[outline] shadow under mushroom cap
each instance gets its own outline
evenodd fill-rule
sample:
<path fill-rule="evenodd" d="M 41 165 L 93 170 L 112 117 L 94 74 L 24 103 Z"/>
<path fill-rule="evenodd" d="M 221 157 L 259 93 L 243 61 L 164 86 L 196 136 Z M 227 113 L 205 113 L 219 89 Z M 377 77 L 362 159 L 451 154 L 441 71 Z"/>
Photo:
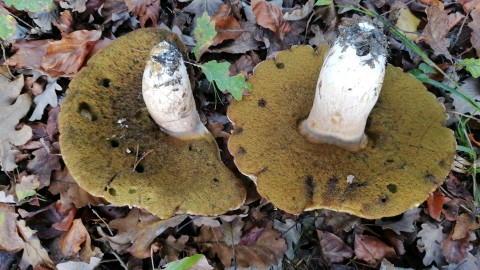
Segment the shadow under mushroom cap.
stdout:
<path fill-rule="evenodd" d="M 259 193 L 281 209 L 291 213 L 300 213 L 305 210 L 324 208 L 345 212 L 371 219 L 397 215 L 425 200 L 429 193 L 440 185 L 449 171 L 455 154 L 456 143 L 452 131 L 444 126 L 446 115 L 443 106 L 437 102 L 433 94 L 429 93 L 421 83 L 398 68 L 389 65 L 379 99 L 369 117 L 366 130 L 369 141 L 366 149 L 358 152 L 350 152 L 332 145 L 308 143 L 304 137 L 298 133 L 298 123 L 307 117 L 312 106 L 318 75 L 328 48 L 313 49 L 309 46 L 297 46 L 288 51 L 279 52 L 274 60 L 266 60 L 258 65 L 249 81 L 255 89 L 240 102 L 233 101 L 228 110 L 228 116 L 234 124 L 234 134 L 230 137 L 228 148 L 234 156 L 236 165 L 243 174 L 248 175 L 256 181 Z"/>
<path fill-rule="evenodd" d="M 156 44 L 163 40 L 170 41 L 185 53 L 186 48 L 176 35 L 168 31 L 156 29 L 142 29 L 130 33 L 117 39 L 93 57 L 70 84 L 67 96 L 62 104 L 59 118 L 61 151 L 64 161 L 80 186 L 95 196 L 100 196 L 117 205 L 128 205 L 142 207 L 162 218 L 170 217 L 176 213 L 187 213 L 203 215 L 214 215 L 221 214 L 241 206 L 245 198 L 245 190 L 240 181 L 224 165 L 219 158 L 217 144 L 212 136 L 192 141 L 183 141 L 168 136 L 161 132 L 158 126 L 150 117 L 142 97 L 142 74 L 151 49 Z M 138 163 L 134 171 L 134 164 Z"/>

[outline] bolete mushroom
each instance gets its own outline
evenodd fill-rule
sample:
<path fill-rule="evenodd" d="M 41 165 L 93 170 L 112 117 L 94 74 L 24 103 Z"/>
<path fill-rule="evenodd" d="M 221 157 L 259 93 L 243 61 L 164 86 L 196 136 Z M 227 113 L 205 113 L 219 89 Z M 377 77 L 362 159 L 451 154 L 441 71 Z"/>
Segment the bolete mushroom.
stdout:
<path fill-rule="evenodd" d="M 232 101 L 228 110 L 228 116 L 235 128 L 229 140 L 228 147 L 239 170 L 255 181 L 259 193 L 279 208 L 291 213 L 323 208 L 350 213 L 362 217 L 373 219 L 397 215 L 423 202 L 429 194 L 441 184 L 449 171 L 455 155 L 455 142 L 453 131 L 443 126 L 447 117 L 444 109 L 419 81 L 395 66 L 387 65 L 383 82 L 379 79 L 385 62 L 382 53 L 384 39 L 376 36 L 381 32 L 372 28 L 368 20 L 358 18 L 340 28 L 340 39 L 329 52 L 327 47 L 295 46 L 291 50 L 279 52 L 274 59 L 264 61 L 255 67 L 253 76 L 249 80 L 255 89 L 240 102 Z M 371 112 L 364 110 L 359 114 L 359 107 L 370 107 L 375 104 Z M 344 63 L 341 67 L 336 67 L 337 62 Z M 344 61 L 354 61 L 350 65 Z"/>
<path fill-rule="evenodd" d="M 71 82 L 65 99 L 62 104 L 59 118 L 61 151 L 64 161 L 78 184 L 93 195 L 103 197 L 114 204 L 142 207 L 163 219 L 178 213 L 185 213 L 203 215 L 217 215 L 240 207 L 244 201 L 246 192 L 240 180 L 221 162 L 217 145 L 212 135 L 199 127 L 195 126 L 200 131 L 191 136 L 181 130 L 179 138 L 175 137 L 168 127 L 159 127 L 152 118 L 157 119 L 156 115 L 151 116 L 148 110 L 150 97 L 145 94 L 147 108 L 142 95 L 142 80 L 147 61 L 146 76 L 157 83 L 164 79 L 163 83 L 179 87 L 180 98 L 187 96 L 190 115 L 200 123 L 191 92 L 188 74 L 181 57 L 186 55 L 186 48 L 177 35 L 167 31 L 158 29 L 141 29 L 122 36 L 96 54 Z M 184 108 L 180 106 L 180 110 L 169 110 L 173 114 L 184 116 Z M 172 74 L 181 81 L 169 81 Z M 144 87 L 153 81 L 143 80 Z M 171 88 L 162 88 L 167 91 L 177 92 Z M 163 90 L 156 84 L 156 90 Z"/>

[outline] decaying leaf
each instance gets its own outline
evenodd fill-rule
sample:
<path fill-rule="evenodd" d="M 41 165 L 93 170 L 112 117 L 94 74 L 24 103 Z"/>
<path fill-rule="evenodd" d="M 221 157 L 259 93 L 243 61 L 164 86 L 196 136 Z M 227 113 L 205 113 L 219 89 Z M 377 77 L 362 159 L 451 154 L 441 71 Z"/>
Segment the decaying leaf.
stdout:
<path fill-rule="evenodd" d="M 217 45 L 221 43 L 225 40 L 230 40 L 238 38 L 242 33 L 243 31 L 240 24 L 234 16 L 233 16 L 230 4 L 222 4 L 215 15 L 212 19 L 215 20 L 215 30 L 217 33 L 213 40 L 212 44 L 213 46 Z"/>
<path fill-rule="evenodd" d="M 305 19 L 308 15 L 309 16 L 312 11 L 315 4 L 315 0 L 308 0 L 305 4 L 302 9 L 296 9 L 289 13 L 284 14 L 283 17 L 284 20 L 293 21 Z"/>
<path fill-rule="evenodd" d="M 252 0 L 252 6 L 253 12 L 255 16 L 257 24 L 274 32 L 277 32 L 283 19 L 283 15 L 280 9 L 271 3 L 263 0 Z"/>
<path fill-rule="evenodd" d="M 36 189 L 40 187 L 39 177 L 36 175 L 29 175 L 27 176 L 23 175 L 19 180 L 19 181 L 15 186 L 15 191 L 18 201 L 21 201 L 28 197 L 32 196 L 36 194 Z"/>
<path fill-rule="evenodd" d="M 191 13 L 194 13 L 196 18 L 198 19 L 198 18 L 202 17 L 203 13 L 206 12 L 211 16 L 215 15 L 220 5 L 224 4 L 222 0 L 193 0 L 190 4 L 183 9 L 183 11 Z"/>
<path fill-rule="evenodd" d="M 197 25 L 194 30 L 195 38 L 197 43 L 193 49 L 194 54 L 196 59 L 199 60 L 202 55 L 212 44 L 214 39 L 217 34 L 215 30 L 215 21 L 210 19 L 210 16 L 205 12 L 202 17 L 196 20 Z"/>
<path fill-rule="evenodd" d="M 442 265 L 443 259 L 441 243 L 445 240 L 447 236 L 442 232 L 443 228 L 440 224 L 436 225 L 428 222 L 421 225 L 422 229 L 419 231 L 418 236 L 417 246 L 421 252 L 425 251 L 425 255 L 423 259 L 423 264 L 426 266 L 430 265 L 431 263 L 435 261 L 437 265 Z"/>
<path fill-rule="evenodd" d="M 48 46 L 53 40 L 49 39 L 45 39 L 43 40 L 22 40 L 13 44 L 12 49 L 17 52 L 12 56 L 6 60 L 6 64 L 13 67 L 15 69 L 31 69 L 38 70 L 42 68 L 40 66 Z"/>
<path fill-rule="evenodd" d="M 3 203 L 0 203 L 0 239 L 5 239 L 2 241 L 0 241 L 0 250 L 4 250 L 15 253 L 23 249 L 24 245 L 22 238 L 18 235 L 16 225 L 16 221 L 18 216 L 15 212 L 15 208 L 13 206 L 9 206 Z"/>
<path fill-rule="evenodd" d="M 60 2 L 60 6 L 65 9 L 72 9 L 72 12 L 76 12 L 83 13 L 86 9 L 86 2 L 89 0 L 65 0 Z"/>
<path fill-rule="evenodd" d="M 472 32 L 470 40 L 472 44 L 472 46 L 476 49 L 477 55 L 479 58 L 480 56 L 480 8 L 475 8 L 471 13 L 472 21 L 468 23 L 469 28 L 471 28 Z"/>
<path fill-rule="evenodd" d="M 125 3 L 129 11 L 134 15 L 139 17 L 140 24 L 143 28 L 147 26 L 148 20 L 152 26 L 156 26 L 159 17 L 160 7 L 160 0 L 125 0 Z"/>
<path fill-rule="evenodd" d="M 390 229 L 399 234 L 402 232 L 415 232 L 416 228 L 414 224 L 417 219 L 419 218 L 421 209 L 419 208 L 414 208 L 409 210 L 408 210 L 404 213 L 403 214 L 401 219 L 396 221 L 386 220 L 377 220 L 376 219 L 375 224 L 380 226 L 384 229 Z"/>
<path fill-rule="evenodd" d="M 431 192 L 427 198 L 428 212 L 431 217 L 439 221 L 441 220 L 441 215 L 443 207 L 443 205 L 445 201 L 445 196 L 442 191 L 438 188 L 433 192 L 432 193 Z"/>
<path fill-rule="evenodd" d="M 420 23 L 420 19 L 417 18 L 403 2 L 397 1 L 399 2 L 395 2 L 395 5 L 398 9 L 397 14 L 396 12 L 397 18 L 395 25 L 398 29 L 404 32 L 406 37 L 412 41 L 416 40 L 419 36 L 416 32 L 418 27 Z"/>
<path fill-rule="evenodd" d="M 472 201 L 474 197 L 470 194 L 468 190 L 460 180 L 452 173 L 451 172 L 445 182 L 448 191 L 455 196 L 462 198 L 468 201 Z"/>
<path fill-rule="evenodd" d="M 386 244 L 376 237 L 368 235 L 355 234 L 354 248 L 356 257 L 363 260 L 367 262 L 371 265 L 377 265 L 385 258 L 390 258 L 396 256 L 395 250 L 391 247 Z"/>
<path fill-rule="evenodd" d="M 355 225 L 360 224 L 360 218 L 356 216 L 345 213 L 324 209 L 317 210 L 319 217 L 315 222 L 317 228 L 323 230 L 327 230 L 332 231 L 335 233 L 342 231 L 350 231 Z"/>
<path fill-rule="evenodd" d="M 450 237 L 443 241 L 441 245 L 442 251 L 446 261 L 450 264 L 451 263 L 457 264 L 465 260 L 470 252 L 468 252 L 470 245 L 470 238 L 468 234 L 467 236 L 461 239 L 454 240 Z"/>
<path fill-rule="evenodd" d="M 333 263 L 340 263 L 347 259 L 351 258 L 354 253 L 352 249 L 340 238 L 334 234 L 317 230 L 318 239 L 319 239 L 323 257 L 329 265 Z"/>
<path fill-rule="evenodd" d="M 63 256 L 68 257 L 72 257 L 80 251 L 81 247 L 80 247 L 86 240 L 88 233 L 85 227 L 80 219 L 75 219 L 70 229 L 60 240 L 60 250 Z"/>
<path fill-rule="evenodd" d="M 74 261 L 63 262 L 56 265 L 57 269 L 58 270 L 94 270 L 100 263 L 102 258 L 92 257 L 89 262 L 89 263 Z"/>
<path fill-rule="evenodd" d="M 273 223 L 274 229 L 278 230 L 282 235 L 285 239 L 288 249 L 285 255 L 288 259 L 292 260 L 295 256 L 294 251 L 297 246 L 299 242 L 302 230 L 302 225 L 299 223 L 291 219 L 286 219 L 284 223 L 274 218 Z"/>
<path fill-rule="evenodd" d="M 51 144 L 47 141 L 44 141 L 44 147 L 38 149 L 33 152 L 35 158 L 29 162 L 27 166 L 30 171 L 39 176 L 40 182 L 40 188 L 50 185 L 50 180 L 52 171 L 61 169 L 60 158 L 55 151 L 59 150 L 54 147 L 49 145 Z"/>
<path fill-rule="evenodd" d="M 113 236 L 108 235 L 98 228 L 98 232 L 102 235 L 104 240 L 109 241 L 112 248 L 121 253 L 129 252 L 136 257 L 141 259 L 150 257 L 150 246 L 154 239 L 164 231 L 170 227 L 174 227 L 181 223 L 188 216 L 184 215 L 179 215 L 165 220 L 161 220 L 157 217 L 147 212 L 134 207 L 125 218 L 120 218 L 112 220 L 109 224 L 109 226 L 118 230 L 117 234 Z"/>
<path fill-rule="evenodd" d="M 248 268 L 254 266 L 260 269 L 267 269 L 268 266 L 276 265 L 287 250 L 287 246 L 284 240 L 278 231 L 272 229 L 272 224 L 269 222 L 265 228 L 261 228 L 255 227 L 240 238 L 241 233 L 242 223 L 234 221 L 233 223 L 223 222 L 222 226 L 218 228 L 201 227 L 199 236 L 193 239 L 200 245 L 202 249 L 208 251 L 208 257 L 212 258 L 217 255 L 226 268 L 234 264 L 239 267 Z"/>
<path fill-rule="evenodd" d="M 430 45 L 433 50 L 435 55 L 444 55 L 447 59 L 452 60 L 452 57 L 449 51 L 450 41 L 446 37 L 452 27 L 453 27 L 464 18 L 464 15 L 458 12 L 451 14 L 439 7 L 434 4 L 426 9 L 427 16 L 428 22 L 424 29 L 420 38 Z"/>
<path fill-rule="evenodd" d="M 39 120 L 42 118 L 45 108 L 49 105 L 53 107 L 57 107 L 58 105 L 58 98 L 56 94 L 56 91 L 62 90 L 62 89 L 58 83 L 57 85 L 57 80 L 53 80 L 53 81 L 47 83 L 44 92 L 38 95 L 34 98 L 34 102 L 36 105 L 35 109 L 29 119 L 29 121 Z"/>
<path fill-rule="evenodd" d="M 480 84 L 479 80 L 472 78 L 467 78 L 461 86 L 463 91 L 461 92 L 465 95 L 470 97 L 474 100 L 480 100 Z M 452 95 L 453 101 L 453 106 L 455 107 L 455 111 L 464 114 L 478 115 L 480 112 L 475 109 L 471 104 L 463 99 L 463 98 Z"/>
<path fill-rule="evenodd" d="M 17 223 L 17 229 L 20 235 L 24 242 L 23 252 L 21 260 L 19 266 L 20 269 L 24 270 L 31 266 L 35 269 L 39 269 L 40 266 L 44 267 L 47 269 L 55 269 L 55 266 L 53 262 L 49 257 L 48 252 L 42 246 L 39 239 L 35 234 L 35 232 L 25 225 L 25 221 L 20 219 Z"/>
<path fill-rule="evenodd" d="M 23 94 L 19 95 L 24 85 L 24 78 L 22 76 L 11 82 L 0 74 L 0 108 L 2 108 L 0 111 L 0 163 L 2 171 L 11 171 L 18 167 L 15 162 L 15 156 L 18 152 L 15 148 L 15 146 L 21 145 L 27 142 L 32 136 L 32 129 L 26 125 L 17 130 L 18 121 L 25 116 L 29 110 L 31 105 L 31 97 L 27 94 Z"/>
<path fill-rule="evenodd" d="M 77 73 L 83 65 L 86 58 L 91 51 L 95 43 L 100 39 L 102 32 L 97 30 L 79 30 L 68 34 L 70 35 L 64 37 L 60 40 L 49 43 L 45 54 L 42 60 L 41 67 L 53 77 L 55 78 L 60 76 L 71 77 Z"/>
<path fill-rule="evenodd" d="M 189 239 L 189 236 L 185 235 L 181 235 L 177 240 L 174 236 L 170 235 L 169 235 L 166 240 L 162 243 L 161 247 L 161 251 L 162 257 L 167 259 L 168 262 L 171 262 L 179 260 L 179 256 L 182 251 L 182 254 L 186 247 L 185 245 Z"/>
<path fill-rule="evenodd" d="M 477 222 L 475 217 L 465 213 L 458 215 L 451 237 L 452 240 L 458 240 L 463 239 L 468 236 L 469 232 L 479 228 L 480 224 L 478 223 Z"/>

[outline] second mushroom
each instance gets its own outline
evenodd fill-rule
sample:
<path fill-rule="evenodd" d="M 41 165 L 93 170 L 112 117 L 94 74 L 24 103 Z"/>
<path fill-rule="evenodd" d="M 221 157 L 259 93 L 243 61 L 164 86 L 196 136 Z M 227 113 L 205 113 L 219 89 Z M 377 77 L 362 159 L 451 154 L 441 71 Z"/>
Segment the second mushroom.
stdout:
<path fill-rule="evenodd" d="M 281 209 L 293 213 L 322 208 L 346 212 L 370 219 L 397 215 L 423 202 L 429 194 L 441 184 L 448 173 L 455 154 L 455 141 L 452 130 L 444 127 L 446 116 L 444 109 L 419 81 L 395 67 L 386 64 L 386 39 L 372 20 L 356 17 L 340 27 L 340 37 L 330 49 L 323 47 L 314 49 L 309 46 L 297 46 L 288 51 L 279 52 L 273 60 L 266 60 L 258 65 L 249 81 L 255 90 L 241 102 L 233 101 L 228 109 L 228 116 L 235 126 L 228 146 L 240 171 L 251 178 L 257 185 L 259 193 Z"/>

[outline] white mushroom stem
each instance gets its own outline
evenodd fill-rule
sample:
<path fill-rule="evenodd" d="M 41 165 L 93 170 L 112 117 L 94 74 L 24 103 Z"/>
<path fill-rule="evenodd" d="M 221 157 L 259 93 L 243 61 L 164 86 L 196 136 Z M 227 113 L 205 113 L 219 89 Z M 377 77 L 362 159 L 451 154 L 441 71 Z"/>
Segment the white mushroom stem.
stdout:
<path fill-rule="evenodd" d="M 383 33 L 375 27 L 373 23 L 362 19 L 354 24 L 340 28 L 340 36 L 328 52 L 319 76 L 313 106 L 307 119 L 300 124 L 299 131 L 310 141 L 316 143 L 326 143 L 333 144 L 351 151 L 359 151 L 367 146 L 367 138 L 364 132 L 368 116 L 377 101 L 383 82 L 386 63 L 386 39 Z"/>
<path fill-rule="evenodd" d="M 203 125 L 197 112 L 189 78 L 187 70 L 180 51 L 166 41 L 162 41 L 152 49 L 143 74 L 142 91 L 143 96 L 147 109 L 154 120 L 161 128 L 168 135 L 182 139 L 193 139 L 202 137 L 209 132 L 207 128 Z"/>

